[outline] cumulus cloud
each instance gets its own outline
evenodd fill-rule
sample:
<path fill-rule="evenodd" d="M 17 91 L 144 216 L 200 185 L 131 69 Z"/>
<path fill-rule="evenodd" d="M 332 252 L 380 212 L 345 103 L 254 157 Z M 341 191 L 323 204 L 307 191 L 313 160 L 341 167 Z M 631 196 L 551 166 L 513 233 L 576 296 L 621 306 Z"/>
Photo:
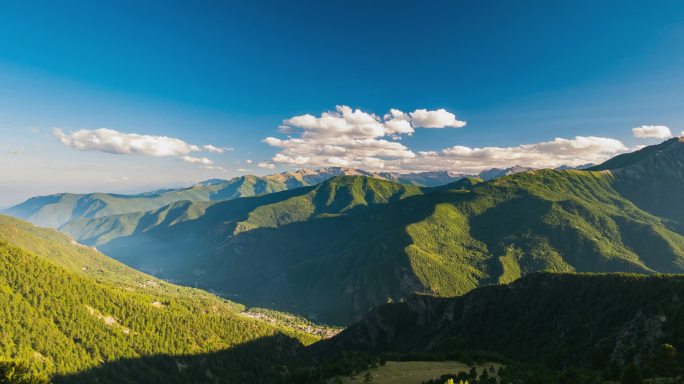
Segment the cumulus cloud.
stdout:
<path fill-rule="evenodd" d="M 181 161 L 182 160 L 189 163 L 194 164 L 211 165 L 215 163 L 211 160 L 205 157 L 197 157 L 187 156 L 188 155 L 180 157 Z"/>
<path fill-rule="evenodd" d="M 335 111 L 322 113 L 319 117 L 306 114 L 285 120 L 279 129 L 293 134 L 286 138 L 268 137 L 262 141 L 279 150 L 268 165 L 281 164 L 302 167 L 326 167 L 331 166 L 356 167 L 370 170 L 401 171 L 417 171 L 448 170 L 466 173 L 476 173 L 486 168 L 499 167 L 509 167 L 516 164 L 539 168 L 553 168 L 563 165 L 575 166 L 590 163 L 599 163 L 615 155 L 630 150 L 621 141 L 609 138 L 590 136 L 577 136 L 573 138 L 556 138 L 550 141 L 506 147 L 479 147 L 454 146 L 433 151 L 423 151 L 415 152 L 405 145 L 396 141 L 402 136 L 411 135 L 419 128 L 464 127 L 466 122 L 459 121 L 452 113 L 442 109 L 433 111 L 421 109 L 408 113 L 393 108 L 382 117 L 345 106 L 338 106 Z"/>
<path fill-rule="evenodd" d="M 643 126 L 632 129 L 633 136 L 639 138 L 656 138 L 660 139 L 669 138 L 673 136 L 671 131 L 669 127 L 660 125 L 643 125 Z"/>
<path fill-rule="evenodd" d="M 56 138 L 63 144 L 72 148 L 84 151 L 97 151 L 115 154 L 135 154 L 160 157 L 165 156 L 179 156 L 186 155 L 192 152 L 200 151 L 200 146 L 189 144 L 180 139 L 163 136 L 142 135 L 133 133 L 122 133 L 112 129 L 102 128 L 91 130 L 83 129 L 66 134 L 62 129 L 56 128 L 53 131 Z"/>
<path fill-rule="evenodd" d="M 430 111 L 423 109 L 418 109 L 410 114 L 413 125 L 417 128 L 442 128 L 449 127 L 460 128 L 465 126 L 466 122 L 457 120 L 455 115 L 443 109 L 439 109 L 434 111 Z"/>
<path fill-rule="evenodd" d="M 190 156 L 191 153 L 200 152 L 206 152 L 219 154 L 232 150 L 232 148 L 222 147 L 217 147 L 211 144 L 201 145 L 190 144 L 180 139 L 164 136 L 144 135 L 133 133 L 124 133 L 105 128 L 90 130 L 83 129 L 66 133 L 61 128 L 53 128 L 53 135 L 64 145 L 82 151 L 96 151 L 114 154 L 133 154 L 157 157 L 177 157 L 187 163 L 209 166 L 215 163 L 210 158 Z"/>
<path fill-rule="evenodd" d="M 497 167 L 504 168 L 517 164 L 537 168 L 553 168 L 563 165 L 575 166 L 588 163 L 600 163 L 611 157 L 629 150 L 621 141 L 609 138 L 587 136 L 577 136 L 572 139 L 557 138 L 545 142 L 507 147 L 492 147 L 474 148 L 463 146 L 455 146 L 436 151 L 419 152 L 416 160 L 407 165 L 415 169 L 426 170 L 438 170 L 447 169 L 470 173 L 475 173 L 487 168 Z"/>
<path fill-rule="evenodd" d="M 337 106 L 335 111 L 324 112 L 318 117 L 308 114 L 293 117 L 285 120 L 279 128 L 280 132 L 289 133 L 298 136 L 285 138 L 267 137 L 263 141 L 269 145 L 281 149 L 271 160 L 275 163 L 302 166 L 335 166 L 383 169 L 391 163 L 416 157 L 415 153 L 403 144 L 397 142 L 401 135 L 412 135 L 417 128 L 431 128 L 462 127 L 466 123 L 457 120 L 455 115 L 443 109 L 432 111 L 421 109 L 408 113 L 393 108 L 383 117 L 346 106 Z"/>

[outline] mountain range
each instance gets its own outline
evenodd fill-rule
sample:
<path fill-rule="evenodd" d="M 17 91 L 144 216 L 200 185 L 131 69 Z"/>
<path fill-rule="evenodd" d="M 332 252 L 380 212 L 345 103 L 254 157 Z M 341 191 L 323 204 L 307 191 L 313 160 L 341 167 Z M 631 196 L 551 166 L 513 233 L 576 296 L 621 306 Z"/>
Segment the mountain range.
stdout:
<path fill-rule="evenodd" d="M 461 297 L 445 298 L 413 293 L 400 302 L 380 305 L 338 335 L 324 340 L 297 326 L 293 316 L 269 311 L 245 311 L 245 307 L 196 289 L 177 286 L 136 271 L 52 229 L 39 228 L 20 220 L 0 215 L 0 379 L 9 383 L 199 383 L 238 382 L 297 384 L 330 382 L 335 376 L 358 375 L 388 358 L 501 362 L 507 367 L 497 374 L 508 382 L 554 382 L 595 383 L 601 371 L 608 379 L 631 361 L 637 361 L 650 375 L 673 376 L 682 361 L 675 351 L 683 346 L 684 284 L 682 277 L 665 275 L 534 273 L 510 283 L 476 288 Z M 404 200 L 412 197 L 395 195 L 397 199 Z"/>
<path fill-rule="evenodd" d="M 256 196 L 217 201 L 180 201 L 150 211 L 72 220 L 60 229 L 80 242 L 91 245 L 133 267 L 180 284 L 201 287 L 245 303 L 299 313 L 331 323 L 348 324 L 384 301 L 399 301 L 416 292 L 445 296 L 461 295 L 481 285 L 510 282 L 534 271 L 673 273 L 684 273 L 684 213 L 677 202 L 684 189 L 684 142 L 674 138 L 659 145 L 617 157 L 588 170 L 530 170 L 487 181 L 468 177 L 440 187 L 421 187 L 355 174 L 327 178 L 319 184 Z"/>
<path fill-rule="evenodd" d="M 488 359 L 510 365 L 502 375 L 520 375 L 519 363 L 543 365 L 557 370 L 556 382 L 572 368 L 594 372 L 604 369 L 605 380 L 633 360 L 653 374 L 671 375 L 682 361 L 675 351 L 684 347 L 683 278 L 659 273 L 684 273 L 684 212 L 679 203 L 684 187 L 684 139 L 672 139 L 583 170 L 530 170 L 487 180 L 467 176 L 441 186 L 426 187 L 348 171 L 299 188 L 215 201 L 177 201 L 149 210 L 69 220 L 58 232 L 0 214 L 0 376 L 26 369 L 33 383 L 141 382 L 178 383 L 241 382 L 316 383 L 337 375 L 358 374 L 377 362 L 377 356 L 430 359 Z M 327 323 L 350 325 L 342 333 L 319 343 L 321 336 L 336 333 L 301 318 L 272 309 L 297 313 Z M 221 186 L 224 181 L 208 180 L 201 187 Z M 177 284 L 212 290 L 220 296 Z"/>
<path fill-rule="evenodd" d="M 349 175 L 373 177 L 411 185 L 432 187 L 443 185 L 467 177 L 478 177 L 487 180 L 532 169 L 519 166 L 504 169 L 497 168 L 486 170 L 475 176 L 445 171 L 410 173 L 370 172 L 359 169 L 338 167 L 323 168 L 314 170 L 305 169 L 264 176 L 245 175 L 228 180 L 210 179 L 185 188 L 159 190 L 133 195 L 102 193 L 79 194 L 65 193 L 30 198 L 24 202 L 4 210 L 4 214 L 27 220 L 37 225 L 58 228 L 72 220 L 83 218 L 95 218 L 118 214 L 153 210 L 178 201 L 217 201 L 254 196 L 317 184 L 333 177 Z"/>

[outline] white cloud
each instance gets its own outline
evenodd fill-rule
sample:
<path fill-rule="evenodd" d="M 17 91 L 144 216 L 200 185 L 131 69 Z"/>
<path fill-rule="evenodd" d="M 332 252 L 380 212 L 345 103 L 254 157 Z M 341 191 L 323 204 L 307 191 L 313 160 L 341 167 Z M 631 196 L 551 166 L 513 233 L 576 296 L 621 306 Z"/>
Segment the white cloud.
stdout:
<path fill-rule="evenodd" d="M 217 153 L 221 154 L 227 151 L 231 151 L 234 149 L 230 147 L 216 147 L 210 144 L 206 145 L 201 146 L 205 151 L 213 153 Z"/>
<path fill-rule="evenodd" d="M 62 144 L 83 151 L 96 151 L 115 154 L 134 154 L 159 157 L 174 156 L 185 156 L 193 152 L 201 152 L 222 153 L 232 148 L 221 148 L 209 144 L 201 146 L 187 143 L 181 139 L 164 136 L 143 135 L 134 133 L 123 133 L 107 128 L 102 128 L 91 130 L 83 129 L 66 133 L 61 128 L 53 128 L 53 134 Z"/>
<path fill-rule="evenodd" d="M 465 126 L 466 122 L 457 120 L 455 115 L 443 109 L 439 109 L 434 111 L 428 111 L 424 109 L 418 109 L 410 114 L 413 126 L 417 128 L 443 128 L 447 127 L 460 128 Z"/>
<path fill-rule="evenodd" d="M 157 157 L 177 157 L 183 161 L 188 163 L 200 165 L 207 169 L 224 170 L 220 167 L 212 166 L 214 161 L 206 157 L 189 156 L 197 152 L 206 152 L 219 154 L 233 149 L 226 147 L 219 147 L 209 144 L 200 146 L 188 143 L 180 139 L 164 136 L 143 135 L 134 133 L 122 133 L 112 129 L 102 128 L 91 130 L 83 129 L 66 133 L 61 129 L 53 128 L 53 134 L 62 144 L 81 151 L 96 151 L 114 154 L 133 154 Z"/>
<path fill-rule="evenodd" d="M 680 133 L 680 137 L 684 137 L 684 131 L 683 131 L 681 132 Z"/>
<path fill-rule="evenodd" d="M 660 125 L 643 125 L 643 126 L 632 129 L 633 136 L 639 138 L 658 138 L 660 139 L 669 138 L 673 136 L 671 131 L 669 127 Z"/>
<path fill-rule="evenodd" d="M 248 159 L 244 161 L 246 162 L 244 163 L 248 164 L 252 164 L 255 162 L 252 160 Z"/>
<path fill-rule="evenodd" d="M 396 109 L 392 109 L 382 117 L 346 106 L 337 106 L 335 111 L 324 112 L 318 117 L 309 114 L 297 116 L 284 120 L 279 130 L 296 136 L 283 139 L 269 136 L 262 141 L 281 150 L 271 159 L 274 163 L 313 167 L 322 166 L 334 166 L 357 167 L 383 169 L 395 162 L 416 157 L 415 153 L 398 141 L 402 135 L 412 135 L 416 128 L 428 128 L 461 127 L 466 124 L 457 120 L 453 114 L 443 109 L 434 111 L 418 110 L 408 114 Z"/>
<path fill-rule="evenodd" d="M 474 148 L 462 146 L 455 146 L 438 151 L 419 152 L 418 158 L 404 165 L 417 170 L 451 170 L 470 173 L 475 173 L 487 168 L 498 167 L 503 168 L 515 165 L 520 165 L 538 168 L 553 168 L 563 165 L 575 166 L 588 163 L 600 163 L 611 157 L 629 150 L 621 141 L 609 138 L 576 136 L 572 139 L 557 138 L 551 141 L 507 147 L 492 147 Z"/>
<path fill-rule="evenodd" d="M 272 163 L 266 162 L 260 162 L 256 165 L 259 167 L 267 169 L 274 169 L 275 167 L 276 166 Z"/>
<path fill-rule="evenodd" d="M 84 151 L 97 151 L 115 154 L 137 154 L 151 156 L 179 156 L 186 155 L 192 152 L 201 151 L 198 146 L 189 144 L 180 139 L 163 136 L 142 135 L 133 133 L 121 133 L 112 129 L 102 128 L 91 130 L 87 130 L 83 129 L 66 134 L 60 128 L 55 128 L 53 132 L 57 139 L 63 144 L 72 148 Z"/>
<path fill-rule="evenodd" d="M 187 156 L 188 155 L 180 157 L 181 161 L 182 160 L 189 163 L 194 164 L 211 165 L 215 163 L 211 160 L 205 157 L 197 157 Z"/>
<path fill-rule="evenodd" d="M 229 172 L 228 170 L 220 166 L 206 165 L 204 165 L 200 167 L 200 168 L 208 170 L 218 171 L 226 173 Z"/>
<path fill-rule="evenodd" d="M 279 130 L 289 132 L 293 135 L 286 138 L 267 137 L 264 142 L 279 149 L 268 165 L 280 164 L 301 167 L 325 167 L 332 166 L 355 167 L 369 170 L 412 171 L 448 170 L 467 173 L 475 173 L 487 168 L 498 167 L 509 167 L 516 164 L 539 168 L 553 168 L 563 165 L 574 166 L 589 163 L 599 163 L 615 155 L 629 150 L 621 141 L 609 138 L 589 136 L 577 136 L 571 139 L 559 138 L 550 141 L 506 147 L 488 147 L 478 148 L 462 146 L 453 146 L 439 150 L 415 152 L 405 145 L 396 141 L 403 135 L 412 135 L 417 128 L 463 127 L 466 123 L 460 121 L 451 113 L 444 110 L 429 111 L 420 109 L 408 114 L 394 108 L 382 117 L 344 106 L 338 106 L 334 112 L 326 112 L 317 117 L 310 115 L 302 115 L 285 120 Z"/>

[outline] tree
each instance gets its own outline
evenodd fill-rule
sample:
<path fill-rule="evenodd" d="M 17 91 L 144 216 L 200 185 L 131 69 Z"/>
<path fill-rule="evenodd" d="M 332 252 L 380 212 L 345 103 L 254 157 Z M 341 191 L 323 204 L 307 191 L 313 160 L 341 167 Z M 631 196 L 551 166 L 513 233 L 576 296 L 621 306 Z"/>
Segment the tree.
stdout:
<path fill-rule="evenodd" d="M 469 375 L 470 380 L 474 381 L 477 379 L 478 375 L 477 370 L 475 366 L 473 366 L 470 368 Z"/>
<path fill-rule="evenodd" d="M 28 365 L 20 361 L 8 360 L 0 360 L 0 384 L 40 384 L 47 383 L 47 379 L 36 376 L 32 374 Z"/>
<path fill-rule="evenodd" d="M 656 373 L 662 375 L 669 375 L 673 373 L 677 366 L 678 352 L 674 346 L 670 344 L 661 344 L 655 354 L 653 362 L 653 367 Z"/>
<path fill-rule="evenodd" d="M 622 373 L 621 380 L 621 384 L 643 384 L 643 380 L 640 369 L 639 369 L 638 365 L 633 362 L 627 365 L 626 365 Z"/>

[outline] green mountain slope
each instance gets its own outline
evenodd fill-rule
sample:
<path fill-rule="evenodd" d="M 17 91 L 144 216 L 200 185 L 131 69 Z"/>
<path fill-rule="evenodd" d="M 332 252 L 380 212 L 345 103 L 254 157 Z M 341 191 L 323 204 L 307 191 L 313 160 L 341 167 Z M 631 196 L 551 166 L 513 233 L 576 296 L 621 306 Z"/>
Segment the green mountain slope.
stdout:
<path fill-rule="evenodd" d="M 383 305 L 335 337 L 316 344 L 311 348 L 319 353 L 355 350 L 409 354 L 423 353 L 437 356 L 466 351 L 484 351 L 504 355 L 512 359 L 541 363 L 557 368 L 578 367 L 603 370 L 612 360 L 621 366 L 634 360 L 645 366 L 652 365 L 662 344 L 669 344 L 681 351 L 684 347 L 684 277 L 660 275 L 650 277 L 626 274 L 560 274 L 541 273 L 528 276 L 508 285 L 499 285 L 478 288 L 459 298 L 438 298 L 424 295 L 410 297 L 406 302 Z M 679 364 L 684 364 L 684 356 L 679 356 Z"/>
<path fill-rule="evenodd" d="M 681 196 L 684 196 L 684 138 L 674 138 L 658 145 L 647 147 L 634 153 L 619 156 L 597 167 L 597 169 L 605 170 L 614 176 L 614 188 L 642 209 L 656 215 L 671 219 L 673 225 L 680 233 L 684 233 L 684 204 L 681 204 Z"/>
<path fill-rule="evenodd" d="M 659 217 L 635 204 L 620 188 L 623 171 L 536 170 L 519 173 L 487 182 L 467 178 L 445 187 L 421 189 L 361 176 L 334 178 L 318 186 L 199 207 L 183 221 L 163 221 L 158 210 L 144 223 L 163 223 L 150 226 L 137 220 L 132 233 L 112 239 L 109 231 L 96 232 L 105 226 L 97 220 L 63 228 L 86 243 L 98 245 L 103 251 L 132 266 L 183 284 L 200 286 L 253 305 L 273 307 L 301 313 L 336 323 L 345 324 L 387 300 L 398 301 L 416 291 L 446 296 L 460 295 L 484 284 L 509 282 L 536 271 L 684 273 L 684 237 L 672 220 Z M 663 173 L 649 172 L 655 180 Z M 120 218 L 103 218 L 120 223 Z"/>
<path fill-rule="evenodd" d="M 256 319 L 241 312 L 244 307 L 199 290 L 175 286 L 131 269 L 89 248 L 76 243 L 54 230 L 39 228 L 22 221 L 0 215 L 0 350 L 0 359 L 20 360 L 29 365 L 35 374 L 44 378 L 53 374 L 67 375 L 120 359 L 166 354 L 180 356 L 230 350 L 240 345 L 243 355 L 227 353 L 218 366 L 203 366 L 210 376 L 212 368 L 226 375 L 223 380 L 247 380 L 254 375 L 265 374 L 268 369 L 252 367 L 253 371 L 243 369 L 250 359 L 268 355 L 269 348 L 298 350 L 299 341 L 283 335 L 295 336 L 309 344 L 317 338 L 288 327 Z M 278 341 L 255 350 L 249 346 L 265 336 Z M 155 368 L 136 365 L 142 371 Z"/>
<path fill-rule="evenodd" d="M 37 225 L 57 228 L 72 220 L 82 218 L 94 218 L 117 214 L 149 211 L 177 201 L 185 200 L 194 201 L 216 201 L 246 196 L 251 196 L 278 191 L 301 186 L 310 185 L 304 180 L 298 180 L 294 178 L 262 178 L 251 175 L 209 183 L 201 183 L 188 188 L 167 190 L 136 195 L 124 195 L 100 193 L 86 194 L 61 194 L 31 198 L 25 202 L 4 211 L 5 214 L 27 220 Z"/>
<path fill-rule="evenodd" d="M 187 188 L 169 189 L 133 195 L 109 194 L 105 193 L 77 194 L 66 193 L 35 197 L 13 207 L 6 209 L 3 213 L 32 222 L 37 225 L 58 228 L 70 221 L 85 218 L 97 218 L 112 215 L 150 211 L 178 201 L 216 201 L 255 196 L 318 184 L 333 177 L 342 176 L 365 176 L 423 187 L 435 187 L 457 181 L 467 176 L 444 171 L 401 174 L 384 172 L 376 173 L 353 168 L 332 167 L 313 170 L 300 170 L 264 176 L 247 175 L 227 180 L 214 179 L 205 181 Z M 489 179 L 524 170 L 518 166 L 505 170 L 494 169 L 482 172 Z"/>

